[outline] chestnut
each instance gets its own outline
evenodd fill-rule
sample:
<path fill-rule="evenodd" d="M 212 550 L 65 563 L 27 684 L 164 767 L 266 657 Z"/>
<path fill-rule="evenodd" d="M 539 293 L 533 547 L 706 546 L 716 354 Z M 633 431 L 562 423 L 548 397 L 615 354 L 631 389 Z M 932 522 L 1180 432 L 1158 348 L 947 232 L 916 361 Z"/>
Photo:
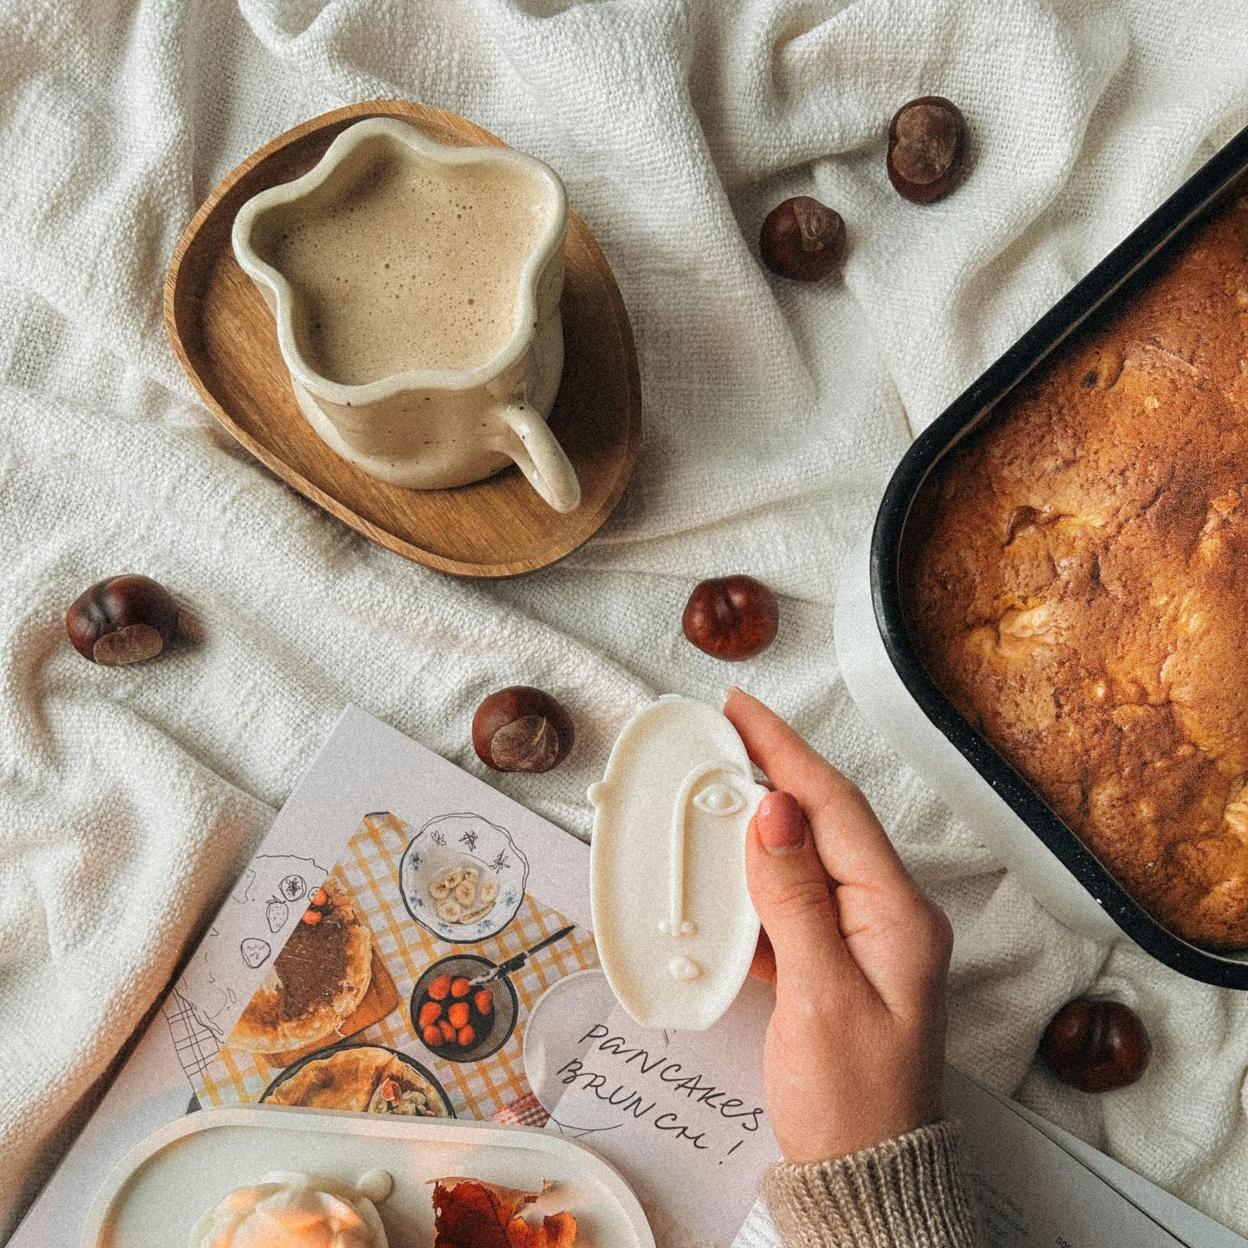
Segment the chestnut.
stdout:
<path fill-rule="evenodd" d="M 962 112 L 950 100 L 937 96 L 925 96 L 904 104 L 891 120 L 888 133 L 887 170 L 892 185 L 901 196 L 915 203 L 929 203 L 944 197 L 961 183 L 967 173 L 969 140 L 968 130 Z"/>
<path fill-rule="evenodd" d="M 1039 1053 L 1051 1071 L 1061 1081 L 1087 1094 L 1114 1090 L 1133 1084 L 1144 1074 L 1151 1056 L 1151 1041 L 1138 1015 L 1126 1005 L 1109 999 L 1082 997 L 1067 1003 L 1051 1020 L 1041 1040 Z"/>
<path fill-rule="evenodd" d="M 753 657 L 768 647 L 776 636 L 778 625 L 778 606 L 774 595 L 764 584 L 747 575 L 735 575 L 724 578 L 703 580 L 694 588 L 685 607 L 682 620 L 683 633 L 693 645 L 714 657 L 730 661 L 739 661 Z"/>
<path fill-rule="evenodd" d="M 841 265 L 846 249 L 846 229 L 841 215 L 810 196 L 799 196 L 785 200 L 769 213 L 761 226 L 759 247 L 762 261 L 774 274 L 795 280 L 815 281 L 829 276 Z"/>
<path fill-rule="evenodd" d="M 472 721 L 472 741 L 474 749 L 483 763 L 498 771 L 536 773 L 548 771 L 566 758 L 574 743 L 574 728 L 569 714 L 557 700 L 542 690 L 527 686 L 511 686 L 492 693 L 478 706 Z"/>
<path fill-rule="evenodd" d="M 173 598 L 157 581 L 138 574 L 125 574 L 99 581 L 83 592 L 70 606 L 66 614 L 66 626 L 70 641 L 82 656 L 98 664 L 112 666 L 136 663 L 155 657 L 171 642 L 177 631 L 179 610 Z"/>

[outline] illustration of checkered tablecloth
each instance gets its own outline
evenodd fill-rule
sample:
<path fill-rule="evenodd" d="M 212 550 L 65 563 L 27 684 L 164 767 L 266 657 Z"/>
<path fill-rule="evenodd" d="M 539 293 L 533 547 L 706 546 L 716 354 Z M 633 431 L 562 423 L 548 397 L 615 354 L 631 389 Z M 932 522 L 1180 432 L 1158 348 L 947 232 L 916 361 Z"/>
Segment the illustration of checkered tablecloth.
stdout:
<path fill-rule="evenodd" d="M 521 969 L 509 976 L 518 998 L 517 1024 L 507 1042 L 491 1056 L 470 1064 L 448 1061 L 423 1046 L 410 1017 L 410 997 L 416 982 L 429 964 L 453 953 L 473 953 L 500 964 L 568 925 L 565 917 L 526 893 L 514 919 L 499 933 L 469 945 L 449 943 L 414 920 L 405 908 L 400 887 L 400 863 L 413 831 L 393 814 L 366 815 L 334 873 L 356 897 L 358 912 L 372 932 L 375 949 L 395 982 L 400 1003 L 389 1015 L 350 1037 L 352 1042 L 374 1043 L 400 1050 L 425 1066 L 444 1087 L 457 1116 L 517 1121 L 539 1126 L 544 1117 L 524 1075 L 522 1053 L 524 1032 L 531 1009 L 546 989 L 564 976 L 599 965 L 591 931 L 579 928 L 531 957 Z M 258 1101 L 276 1074 L 260 1057 L 225 1047 L 208 1065 L 197 1082 L 196 1093 L 204 1106 Z"/>

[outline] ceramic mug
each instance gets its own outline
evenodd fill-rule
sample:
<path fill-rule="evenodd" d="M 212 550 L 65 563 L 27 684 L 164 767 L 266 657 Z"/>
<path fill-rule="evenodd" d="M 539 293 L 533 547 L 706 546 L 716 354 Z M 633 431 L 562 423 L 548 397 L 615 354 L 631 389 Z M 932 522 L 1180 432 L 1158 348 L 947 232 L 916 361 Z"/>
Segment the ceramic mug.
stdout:
<path fill-rule="evenodd" d="M 258 287 L 275 318 L 280 349 L 299 406 L 319 437 L 335 452 L 377 478 L 410 489 L 444 489 L 483 479 L 515 462 L 538 494 L 556 511 L 570 512 L 580 504 L 580 487 L 574 468 L 545 422 L 560 382 L 564 356 L 560 302 L 564 278 L 563 245 L 567 219 L 566 194 L 558 175 L 535 158 L 507 148 L 446 146 L 432 141 L 409 125 L 389 118 L 373 118 L 352 125 L 339 134 L 314 168 L 298 179 L 263 191 L 242 205 L 233 225 L 232 244 L 237 261 Z M 477 366 L 460 369 L 412 369 L 364 383 L 344 383 L 323 375 L 310 361 L 297 331 L 307 314 L 289 280 L 264 258 L 265 243 L 290 220 L 290 209 L 325 188 L 327 194 L 349 194 L 350 180 L 397 145 L 422 161 L 454 170 L 488 162 L 516 177 L 520 202 L 542 204 L 544 225 L 516 277 L 517 301 L 513 332 L 492 357 Z"/>

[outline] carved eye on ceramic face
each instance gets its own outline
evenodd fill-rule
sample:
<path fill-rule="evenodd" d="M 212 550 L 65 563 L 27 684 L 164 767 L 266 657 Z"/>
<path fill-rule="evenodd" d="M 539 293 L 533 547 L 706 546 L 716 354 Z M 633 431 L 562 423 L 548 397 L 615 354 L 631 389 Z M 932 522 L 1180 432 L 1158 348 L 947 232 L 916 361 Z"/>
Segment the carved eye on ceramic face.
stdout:
<path fill-rule="evenodd" d="M 705 813 L 726 816 L 737 813 L 744 807 L 745 801 L 744 797 L 734 786 L 720 782 L 714 782 L 703 787 L 692 799 L 694 806 Z"/>

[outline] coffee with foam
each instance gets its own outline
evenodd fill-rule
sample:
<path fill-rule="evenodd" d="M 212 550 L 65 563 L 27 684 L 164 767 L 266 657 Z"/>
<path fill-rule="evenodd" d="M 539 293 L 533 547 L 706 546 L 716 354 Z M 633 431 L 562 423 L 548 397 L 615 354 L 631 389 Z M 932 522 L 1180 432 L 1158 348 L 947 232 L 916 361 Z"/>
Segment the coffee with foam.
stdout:
<path fill-rule="evenodd" d="M 438 166 L 399 149 L 383 152 L 331 194 L 310 196 L 289 213 L 263 249 L 263 257 L 291 282 L 303 314 L 296 330 L 307 360 L 327 379 L 344 384 L 363 384 L 412 370 L 468 370 L 490 362 L 515 334 L 520 274 L 548 225 L 549 204 L 532 185 L 505 164 Z"/>
<path fill-rule="evenodd" d="M 261 190 L 239 208 L 231 230 L 234 255 L 273 313 L 282 361 L 289 372 L 294 398 L 315 433 L 331 451 L 388 485 L 418 490 L 447 489 L 479 482 L 514 462 L 541 498 L 557 512 L 572 512 L 581 502 L 576 470 L 546 423 L 564 366 L 561 302 L 565 271 L 566 193 L 556 174 L 537 159 L 504 147 L 443 145 L 393 117 L 369 117 L 338 132 L 318 162 L 299 178 Z"/>

